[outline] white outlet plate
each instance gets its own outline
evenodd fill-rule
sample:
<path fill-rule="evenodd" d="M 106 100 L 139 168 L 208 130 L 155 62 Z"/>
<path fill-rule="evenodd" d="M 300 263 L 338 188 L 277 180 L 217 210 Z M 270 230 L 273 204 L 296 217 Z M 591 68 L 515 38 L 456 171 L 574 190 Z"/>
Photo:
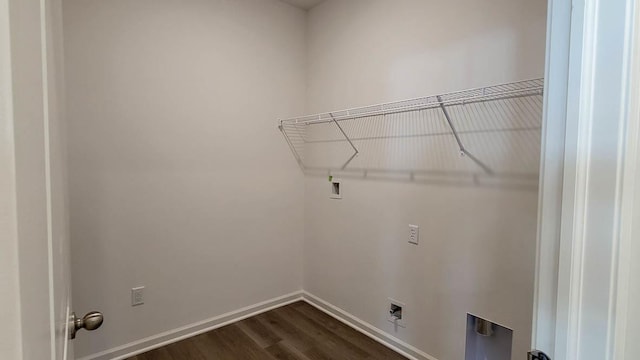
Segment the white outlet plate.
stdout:
<path fill-rule="evenodd" d="M 386 307 L 387 315 L 387 321 L 391 323 L 396 327 L 405 328 L 407 327 L 406 318 L 407 320 L 407 308 L 405 303 L 396 300 L 392 298 L 388 298 L 387 309 Z M 402 307 L 402 319 L 399 320 L 391 316 L 390 316 L 389 312 L 391 304 L 394 304 L 399 306 Z"/>
<path fill-rule="evenodd" d="M 144 286 L 141 287 L 131 288 L 131 306 L 136 306 L 143 305 L 144 303 Z"/>
<path fill-rule="evenodd" d="M 408 242 L 412 244 L 417 245 L 419 244 L 419 226 L 415 225 L 409 225 L 409 238 Z"/>
<path fill-rule="evenodd" d="M 332 178 L 330 182 L 331 183 L 331 187 L 330 191 L 331 191 L 330 195 L 330 199 L 342 199 L 342 193 L 341 180 L 337 178 Z"/>

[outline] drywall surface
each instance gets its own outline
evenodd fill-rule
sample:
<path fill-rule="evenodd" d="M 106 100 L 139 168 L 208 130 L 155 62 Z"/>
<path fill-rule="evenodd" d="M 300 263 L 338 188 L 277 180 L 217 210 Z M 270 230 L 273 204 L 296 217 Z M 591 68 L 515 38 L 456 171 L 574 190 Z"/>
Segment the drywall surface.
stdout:
<path fill-rule="evenodd" d="M 439 360 L 454 360 L 464 358 L 467 313 L 472 313 L 513 329 L 513 359 L 523 358 L 530 345 L 536 238 L 537 194 L 535 187 L 477 186 L 471 181 L 448 181 L 446 177 L 436 182 L 413 181 L 407 177 L 377 180 L 341 176 L 342 200 L 329 200 L 330 188 L 326 176 L 307 176 L 305 195 L 305 290 L 414 346 Z M 369 0 L 329 0 L 310 11 L 308 30 L 308 111 L 314 113 L 403 99 L 544 76 L 546 5 L 545 1 L 511 0 L 399 1 Z M 406 328 L 395 328 L 387 319 L 389 297 L 406 303 L 405 316 Z M 420 225 L 420 246 L 408 245 L 409 224 Z M 520 144 L 514 141 L 501 150 L 507 154 Z M 453 144 L 449 151 L 458 151 Z"/>
<path fill-rule="evenodd" d="M 81 333 L 75 341 L 76 355 L 82 357 L 299 290 L 302 282 L 301 261 L 303 230 L 303 177 L 274 121 L 287 114 L 303 112 L 305 99 L 305 12 L 275 0 L 180 0 L 65 0 L 64 7 L 65 55 L 68 108 L 70 211 L 74 310 L 79 314 L 95 309 L 105 313 L 104 327 L 92 333 Z M 145 285 L 145 305 L 131 308 L 130 288 Z"/>

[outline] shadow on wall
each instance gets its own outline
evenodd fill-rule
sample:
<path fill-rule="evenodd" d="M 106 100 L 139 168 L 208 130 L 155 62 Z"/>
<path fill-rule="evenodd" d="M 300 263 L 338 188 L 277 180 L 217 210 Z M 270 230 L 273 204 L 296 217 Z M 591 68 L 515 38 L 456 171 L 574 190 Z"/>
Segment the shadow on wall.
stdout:
<path fill-rule="evenodd" d="M 502 90 L 501 85 L 490 88 L 501 93 L 500 97 L 490 98 L 484 92 L 489 88 L 469 92 L 483 91 L 481 94 L 470 93 L 446 95 L 385 105 L 396 106 L 403 110 L 380 110 L 374 107 L 357 109 L 283 121 L 282 130 L 294 155 L 308 176 L 338 176 L 342 178 L 358 178 L 371 180 L 408 182 L 437 185 L 507 188 L 537 191 L 541 143 L 542 92 L 520 96 L 509 96 L 509 84 Z M 542 80 L 536 80 L 535 86 L 542 86 Z M 437 103 L 448 102 L 445 109 Z M 448 95 L 454 100 L 446 100 Z"/>

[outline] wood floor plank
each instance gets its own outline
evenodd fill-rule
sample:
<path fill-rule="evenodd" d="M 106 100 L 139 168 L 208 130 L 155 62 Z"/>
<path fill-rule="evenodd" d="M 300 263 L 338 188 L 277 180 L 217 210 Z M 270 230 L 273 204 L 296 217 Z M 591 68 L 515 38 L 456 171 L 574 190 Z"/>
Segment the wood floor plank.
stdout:
<path fill-rule="evenodd" d="M 267 348 L 283 340 L 274 332 L 269 329 L 262 323 L 254 317 L 252 317 L 236 323 L 239 328 L 254 341 L 263 348 Z"/>
<path fill-rule="evenodd" d="M 331 355 L 326 352 L 322 349 L 318 347 L 313 347 L 311 348 L 306 350 L 304 354 L 311 360 L 335 360 L 339 359 L 341 360 L 346 359 L 335 355 Z"/>
<path fill-rule="evenodd" d="M 207 360 L 235 360 L 236 358 L 234 350 L 227 345 L 218 335 L 216 331 L 212 331 L 198 336 L 194 338 L 194 343 L 197 349 L 204 355 Z"/>
<path fill-rule="evenodd" d="M 297 302 L 209 332 L 133 357 L 127 360 L 405 360 L 407 359 L 304 302 Z"/>
<path fill-rule="evenodd" d="M 342 357 L 333 357 L 324 350 L 317 340 L 298 328 L 288 319 L 282 317 L 274 311 L 273 311 L 256 316 L 260 321 L 266 324 L 266 326 L 271 328 L 290 345 L 299 352 L 303 353 L 311 360 L 333 360 L 342 359 Z"/>
<path fill-rule="evenodd" d="M 143 360 L 174 360 L 170 353 L 167 351 L 166 347 L 161 347 L 163 348 L 156 349 L 141 355 L 137 356 Z"/>
<path fill-rule="evenodd" d="M 406 357 L 402 356 L 391 349 L 356 331 L 350 327 L 319 310 L 305 302 L 298 302 L 293 308 L 307 316 L 342 338 L 363 349 L 375 359 L 394 360 L 406 360 Z"/>
<path fill-rule="evenodd" d="M 272 356 L 264 349 L 257 344 L 239 328 L 236 324 L 231 324 L 233 325 L 226 326 L 218 330 L 218 334 L 223 341 L 235 351 L 236 359 L 255 360 L 274 360 Z"/>
<path fill-rule="evenodd" d="M 291 321 L 295 326 L 309 335 L 316 340 L 317 344 L 315 347 L 328 353 L 333 357 L 339 357 L 343 359 L 367 359 L 371 357 L 369 353 L 350 342 L 337 335 L 318 323 L 299 312 L 289 305 L 275 310 L 274 312 Z"/>
<path fill-rule="evenodd" d="M 277 343 L 270 346 L 266 349 L 275 359 L 282 360 L 311 360 L 311 359 L 290 345 L 285 341 L 281 341 Z"/>
<path fill-rule="evenodd" d="M 165 347 L 174 360 L 180 359 L 203 360 L 207 360 L 207 357 L 201 353 L 193 339 L 188 339 L 172 344 L 168 345 Z"/>
<path fill-rule="evenodd" d="M 257 319 L 283 339 L 300 351 L 303 352 L 314 346 L 316 342 L 312 337 L 296 328 L 293 324 L 286 319 L 283 318 L 273 311 L 255 316 Z"/>

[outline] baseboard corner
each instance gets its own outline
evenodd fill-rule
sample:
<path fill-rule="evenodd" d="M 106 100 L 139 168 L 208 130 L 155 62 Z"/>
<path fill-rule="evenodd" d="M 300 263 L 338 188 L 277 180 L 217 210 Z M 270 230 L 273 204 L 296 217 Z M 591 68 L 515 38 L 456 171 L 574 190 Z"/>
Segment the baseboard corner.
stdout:
<path fill-rule="evenodd" d="M 306 291 L 303 291 L 303 300 L 307 303 L 366 336 L 387 347 L 412 360 L 438 360 L 438 359 L 411 345 L 376 327 L 364 321 L 342 309 L 317 296 Z"/>
<path fill-rule="evenodd" d="M 379 343 L 412 360 L 439 360 L 432 356 L 345 311 L 313 294 L 306 291 L 300 290 L 289 294 L 274 298 L 208 319 L 171 330 L 94 354 L 83 357 L 77 360 L 121 360 L 195 336 L 271 310 L 299 301 L 303 301 Z"/>
<path fill-rule="evenodd" d="M 217 316 L 158 334 L 117 347 L 79 358 L 78 360 L 121 360 L 198 335 L 233 323 L 292 303 L 303 300 L 303 291 L 299 290 L 285 295 L 274 298 Z"/>

